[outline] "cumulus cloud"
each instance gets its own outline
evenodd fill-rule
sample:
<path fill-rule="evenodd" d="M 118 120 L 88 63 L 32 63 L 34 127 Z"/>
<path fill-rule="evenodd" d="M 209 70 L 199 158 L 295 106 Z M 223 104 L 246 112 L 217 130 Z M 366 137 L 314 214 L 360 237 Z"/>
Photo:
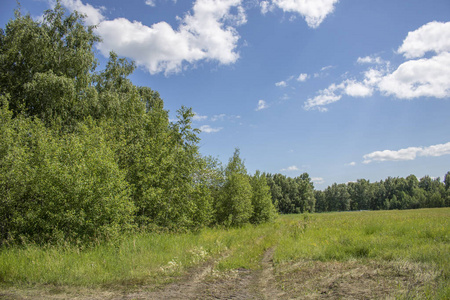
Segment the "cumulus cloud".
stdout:
<path fill-rule="evenodd" d="M 405 58 L 416 58 L 423 57 L 428 52 L 434 52 L 438 54 L 444 52 L 450 52 L 450 22 L 443 23 L 434 21 L 426 24 L 414 31 L 409 32 L 403 43 L 398 49 L 398 53 L 403 54 Z"/>
<path fill-rule="evenodd" d="M 268 108 L 268 107 L 267 103 L 263 100 L 259 100 L 258 103 L 257 108 L 255 110 L 257 111 L 262 110 Z"/>
<path fill-rule="evenodd" d="M 298 171 L 299 169 L 297 166 L 293 165 L 291 166 L 290 166 L 286 168 L 279 170 L 283 172 L 286 171 L 290 172 L 294 171 Z"/>
<path fill-rule="evenodd" d="M 208 133 L 215 133 L 220 131 L 224 128 L 220 127 L 218 127 L 216 128 L 212 127 L 209 125 L 201 125 L 203 126 L 199 126 L 201 127 L 199 128 L 201 132 Z"/>
<path fill-rule="evenodd" d="M 146 0 L 145 3 L 145 4 L 150 6 L 153 7 L 156 5 L 155 2 L 155 0 Z"/>
<path fill-rule="evenodd" d="M 281 81 L 274 84 L 278 87 L 286 87 L 287 85 L 286 81 Z"/>
<path fill-rule="evenodd" d="M 450 154 L 450 141 L 449 143 L 443 144 L 434 145 L 427 147 L 411 147 L 403 149 L 397 150 L 391 150 L 377 151 L 367 154 L 363 156 L 364 160 L 363 163 L 367 164 L 377 160 L 381 162 L 386 161 L 397 161 L 414 160 L 418 156 L 427 157 L 431 156 L 435 157 Z"/>
<path fill-rule="evenodd" d="M 309 76 L 309 75 L 305 73 L 301 73 L 297 78 L 296 80 L 300 82 L 303 82 L 307 80 Z"/>
<path fill-rule="evenodd" d="M 367 83 L 354 81 L 355 80 L 350 80 L 345 82 L 345 86 L 344 93 L 347 95 L 354 97 L 366 97 L 371 96 L 373 92 L 373 88 L 369 85 Z"/>
<path fill-rule="evenodd" d="M 236 47 L 240 37 L 235 27 L 246 23 L 246 14 L 241 4 L 243 0 L 223 0 L 219 1 L 205 0 L 196 0 L 191 11 L 181 18 L 179 28 L 174 28 L 166 22 L 161 22 L 148 26 L 137 21 L 133 21 L 123 18 L 102 21 L 95 31 L 102 37 L 103 42 L 98 44 L 98 48 L 103 55 L 108 56 L 110 51 L 114 51 L 119 55 L 129 57 L 139 65 L 144 67 L 152 74 L 163 72 L 167 75 L 182 71 L 187 64 L 194 64 L 199 61 L 214 61 L 224 65 L 236 62 L 239 57 Z M 147 1 L 149 5 L 155 2 Z M 64 0 L 71 2 L 76 0 Z"/>
<path fill-rule="evenodd" d="M 402 63 L 393 71 L 389 63 L 376 56 L 367 56 L 356 60 L 360 64 L 374 64 L 378 66 L 367 69 L 362 80 L 348 79 L 338 84 L 332 84 L 328 88 L 318 91 L 317 96 L 308 99 L 305 103 L 304 108 L 328 111 L 324 106 L 340 100 L 343 95 L 354 97 L 369 97 L 376 91 L 386 96 L 393 96 L 399 99 L 411 99 L 421 97 L 450 98 L 450 23 L 431 22 L 408 34 L 398 52 L 403 54 L 406 58 L 413 58 Z M 429 58 L 419 58 L 429 52 L 433 52 L 436 54 Z"/>
<path fill-rule="evenodd" d="M 379 89 L 388 95 L 392 95 L 401 99 L 410 99 L 424 96 L 429 97 L 444 98 L 450 96 L 450 52 L 445 52 L 428 59 L 411 60 L 402 64 L 392 73 L 384 77 L 379 84 Z"/>
<path fill-rule="evenodd" d="M 310 28 L 317 28 L 323 21 L 326 17 L 334 11 L 334 6 L 339 0 L 272 0 L 271 5 L 275 6 L 281 9 L 285 12 L 297 13 L 301 15 L 305 20 Z M 266 3 L 260 7 L 266 12 L 270 10 L 270 6 L 267 1 L 262 1 Z"/>
<path fill-rule="evenodd" d="M 102 13 L 103 8 L 96 8 L 89 4 L 83 4 L 81 0 L 61 0 L 61 4 L 65 7 L 71 11 L 77 11 L 82 14 L 86 15 L 85 21 L 86 25 L 97 25 L 103 21 L 105 19 Z"/>
<path fill-rule="evenodd" d="M 374 90 L 386 72 L 386 70 L 370 69 L 364 72 L 364 79 L 360 81 L 353 79 L 348 79 L 338 84 L 333 83 L 327 88 L 319 91 L 317 96 L 310 98 L 305 102 L 304 109 L 308 110 L 315 109 L 322 111 L 327 111 L 326 105 L 339 101 L 343 95 L 354 97 L 360 97 L 362 98 L 372 96 Z"/>

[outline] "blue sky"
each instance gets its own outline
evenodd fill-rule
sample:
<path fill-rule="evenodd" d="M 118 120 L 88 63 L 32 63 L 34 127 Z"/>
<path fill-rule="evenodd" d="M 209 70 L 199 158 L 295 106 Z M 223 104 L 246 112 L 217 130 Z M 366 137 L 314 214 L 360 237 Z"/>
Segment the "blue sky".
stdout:
<path fill-rule="evenodd" d="M 192 107 L 197 115 L 193 124 L 201 130 L 200 152 L 211 155 L 226 163 L 237 146 L 250 174 L 258 170 L 295 177 L 306 171 L 313 178 L 316 188 L 322 189 L 335 182 L 344 183 L 362 178 L 377 181 L 389 176 L 428 175 L 442 178 L 450 168 L 450 3 L 446 0 L 320 0 L 271 0 L 267 1 L 245 0 L 131 0 L 127 1 L 85 0 L 61 0 L 68 10 L 76 9 L 87 14 L 86 24 L 98 24 L 97 32 L 104 40 L 95 47 L 102 64 L 107 53 L 112 50 L 137 62 L 138 68 L 130 79 L 137 85 L 149 86 L 160 93 L 172 119 L 181 105 Z M 54 3 L 47 0 L 21 0 L 22 10 L 37 18 Z M 2 0 L 0 14 L 2 28 L 13 15 L 16 0 Z"/>

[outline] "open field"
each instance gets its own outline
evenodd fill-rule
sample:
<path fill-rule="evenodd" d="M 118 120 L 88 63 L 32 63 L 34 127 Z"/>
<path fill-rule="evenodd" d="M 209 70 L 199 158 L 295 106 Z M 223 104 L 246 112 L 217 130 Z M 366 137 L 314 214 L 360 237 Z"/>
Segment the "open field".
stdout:
<path fill-rule="evenodd" d="M 376 299 L 384 298 L 401 299 L 450 299 L 450 208 L 401 211 L 374 211 L 280 216 L 275 223 L 234 229 L 207 229 L 193 234 L 150 234 L 130 236 L 115 244 L 101 245 L 91 249 L 79 249 L 68 247 L 49 247 L 44 249 L 31 245 L 24 248 L 3 248 L 0 253 L 0 298 L 7 299 L 228 299 Z"/>

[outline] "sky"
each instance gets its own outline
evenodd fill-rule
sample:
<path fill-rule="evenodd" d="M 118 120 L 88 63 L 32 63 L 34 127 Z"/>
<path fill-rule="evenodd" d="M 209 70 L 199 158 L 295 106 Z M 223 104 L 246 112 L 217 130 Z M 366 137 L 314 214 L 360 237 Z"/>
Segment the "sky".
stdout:
<path fill-rule="evenodd" d="M 102 69 L 111 50 L 136 62 L 138 67 L 130 78 L 136 85 L 149 87 L 159 92 L 172 119 L 176 119 L 176 111 L 183 105 L 192 108 L 196 114 L 192 124 L 201 130 L 200 153 L 218 158 L 225 165 L 238 147 L 249 173 L 253 174 L 257 170 L 295 177 L 307 171 L 318 190 L 335 183 L 345 183 L 365 178 L 373 182 L 389 177 L 404 177 L 413 174 L 420 178 L 426 175 L 443 178 L 450 169 L 450 0 L 270 0 L 266 1 L 248 0 L 60 0 L 68 11 L 76 10 L 85 14 L 86 25 L 98 25 L 95 32 L 103 39 L 95 47 Z M 38 20 L 55 2 L 50 0 L 21 0 L 21 11 Z M 0 24 L 3 29 L 17 6 L 15 0 L 0 0 Z"/>

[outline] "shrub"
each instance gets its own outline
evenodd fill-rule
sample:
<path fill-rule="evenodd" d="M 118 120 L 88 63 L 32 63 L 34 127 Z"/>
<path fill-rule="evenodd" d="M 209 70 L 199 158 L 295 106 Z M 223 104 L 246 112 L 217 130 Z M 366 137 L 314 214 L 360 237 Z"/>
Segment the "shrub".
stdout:
<path fill-rule="evenodd" d="M 119 232 L 130 227 L 133 220 L 134 207 L 129 198 L 129 189 L 123 175 L 114 160 L 114 154 L 107 146 L 103 139 L 102 131 L 94 126 L 81 126 L 74 135 L 59 136 L 46 127 L 37 119 L 33 121 L 19 116 L 12 119 L 5 102 L 1 108 L 0 141 L 0 199 L 1 205 L 0 214 L 1 241 L 29 241 L 39 243 L 57 243 L 68 242 L 72 243 L 91 242 L 117 237 Z"/>

